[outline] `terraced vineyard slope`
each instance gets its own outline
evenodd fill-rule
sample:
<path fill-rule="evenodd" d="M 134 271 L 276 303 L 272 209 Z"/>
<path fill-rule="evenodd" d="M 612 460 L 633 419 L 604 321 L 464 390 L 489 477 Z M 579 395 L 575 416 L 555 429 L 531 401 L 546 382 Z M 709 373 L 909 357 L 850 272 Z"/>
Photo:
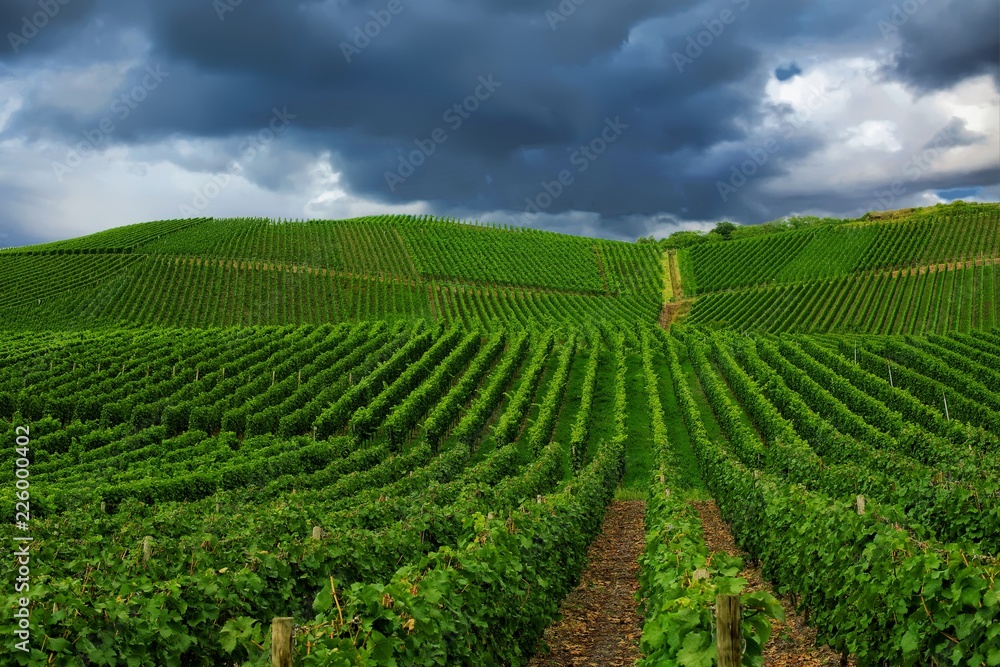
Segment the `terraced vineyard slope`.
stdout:
<path fill-rule="evenodd" d="M 758 332 L 861 332 L 887 334 L 960 332 L 996 326 L 998 265 L 1000 256 L 1000 205 L 960 205 L 926 208 L 898 218 L 853 222 L 719 243 L 706 243 L 679 251 L 685 293 L 700 295 L 691 305 L 689 322 L 718 326 L 733 325 Z"/>
<path fill-rule="evenodd" d="M 70 241 L 0 251 L 0 326 L 66 328 L 132 324 L 175 326 L 224 326 L 271 325 L 374 319 L 415 319 L 485 325 L 584 324 L 596 313 L 601 319 L 623 318 L 654 322 L 662 300 L 661 257 L 654 247 L 521 229 L 508 229 L 402 216 L 387 216 L 341 221 L 278 222 L 264 219 L 192 220 L 168 221 L 121 228 Z"/>

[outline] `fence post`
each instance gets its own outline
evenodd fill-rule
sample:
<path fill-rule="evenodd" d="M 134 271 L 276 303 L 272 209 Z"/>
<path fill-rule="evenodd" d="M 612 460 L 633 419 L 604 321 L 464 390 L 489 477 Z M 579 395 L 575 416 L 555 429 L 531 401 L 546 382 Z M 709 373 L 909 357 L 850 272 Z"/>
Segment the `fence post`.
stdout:
<path fill-rule="evenodd" d="M 145 536 L 143 539 L 143 563 L 147 565 L 151 557 L 152 545 L 152 536 Z"/>
<path fill-rule="evenodd" d="M 865 507 L 866 503 L 865 499 L 863 495 L 858 495 L 856 500 L 857 510 L 858 515 L 865 515 Z"/>
<path fill-rule="evenodd" d="M 740 597 L 732 595 L 718 595 L 716 599 L 716 628 L 718 663 L 719 667 L 740 667 L 742 662 L 742 643 Z"/>
<path fill-rule="evenodd" d="M 272 622 L 271 653 L 271 661 L 273 667 L 293 667 L 293 652 L 292 648 L 293 634 L 293 625 L 294 619 L 290 617 L 275 617 Z"/>

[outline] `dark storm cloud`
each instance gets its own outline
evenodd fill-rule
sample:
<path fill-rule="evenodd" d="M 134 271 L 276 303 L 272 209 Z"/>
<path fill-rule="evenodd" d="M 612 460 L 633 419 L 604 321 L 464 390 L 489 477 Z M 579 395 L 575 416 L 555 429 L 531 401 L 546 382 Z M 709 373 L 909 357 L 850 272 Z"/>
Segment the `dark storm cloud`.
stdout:
<path fill-rule="evenodd" d="M 90 20 L 95 16 L 98 6 L 98 0 L 4 0 L 0 5 L 0 60 L 18 57 L 36 57 L 59 49 Z"/>
<path fill-rule="evenodd" d="M 984 74 L 991 75 L 1000 88 L 1000 4 L 995 0 L 912 0 L 895 5 L 879 25 L 884 35 L 897 35 L 901 41 L 901 47 L 890 69 L 891 74 L 924 91 L 948 88 L 968 77 Z"/>
<path fill-rule="evenodd" d="M 776 79 L 783 82 L 791 79 L 798 75 L 803 74 L 801 69 L 795 62 L 788 65 L 776 68 L 775 73 Z"/>
<path fill-rule="evenodd" d="M 74 142 L 110 115 L 115 123 L 104 144 L 148 144 L 171 137 L 223 139 L 229 154 L 169 158 L 187 168 L 212 170 L 239 156 L 240 137 L 265 129 L 275 107 L 294 116 L 277 147 L 297 152 L 292 158 L 277 151 L 248 170 L 248 177 L 265 187 L 279 190 L 301 165 L 301 155 L 327 152 L 349 194 L 391 204 L 427 200 L 436 211 L 525 211 L 534 203 L 562 225 L 583 224 L 594 213 L 608 235 L 642 233 L 665 214 L 699 220 L 726 217 L 757 223 L 773 213 L 748 196 L 762 180 L 788 173 L 795 160 L 825 148 L 830 139 L 799 132 L 782 142 L 736 198 L 721 198 L 718 187 L 762 140 L 750 132 L 761 121 L 763 89 L 774 76 L 785 82 L 802 72 L 798 63 L 774 64 L 769 53 L 800 40 L 882 41 L 874 27 L 892 6 L 865 2 L 816 3 L 805 0 L 681 0 L 625 0 L 611 4 L 594 0 L 364 0 L 285 2 L 66 0 L 58 16 L 19 54 L 0 49 L 0 64 L 26 68 L 62 53 L 63 66 L 113 60 L 111 47 L 132 29 L 146 41 L 133 56 L 135 63 L 114 94 L 117 99 L 141 86 L 149 67 L 162 68 L 167 76 L 122 118 L 109 105 L 85 116 L 32 99 L 12 119 L 7 131 L 31 139 L 56 136 Z M 946 17 L 947 35 L 925 33 L 935 14 L 929 3 L 900 27 L 901 50 L 890 74 L 923 86 L 956 81 L 987 66 L 989 3 L 954 0 Z M 0 4 L 0 27 L 17 26 L 39 0 Z M 621 128 L 612 142 L 601 137 L 610 122 Z M 772 210 L 785 214 L 791 202 L 776 201 Z"/>

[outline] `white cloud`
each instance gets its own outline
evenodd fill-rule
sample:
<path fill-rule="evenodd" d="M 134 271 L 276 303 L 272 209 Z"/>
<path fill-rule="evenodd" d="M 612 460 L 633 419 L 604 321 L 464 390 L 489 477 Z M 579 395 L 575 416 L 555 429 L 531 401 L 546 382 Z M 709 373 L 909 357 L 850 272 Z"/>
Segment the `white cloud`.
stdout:
<path fill-rule="evenodd" d="M 966 130 L 983 135 L 983 141 L 972 145 L 947 147 L 921 163 L 921 177 L 943 176 L 996 167 L 1000 153 L 1000 117 L 995 88 L 989 76 L 970 79 L 948 90 L 917 98 L 898 83 L 881 79 L 876 74 L 880 64 L 872 60 L 854 58 L 816 63 L 806 75 L 769 86 L 765 108 L 775 109 L 777 103 L 788 103 L 795 112 L 786 118 L 773 111 L 761 132 L 767 134 L 791 119 L 792 131 L 789 141 L 799 137 L 839 138 L 825 143 L 823 149 L 789 165 L 789 174 L 758 184 L 760 197 L 774 197 L 836 193 L 861 194 L 872 191 L 877 183 L 914 180 L 912 161 L 941 130 L 957 119 L 966 123 Z M 911 184 L 908 193 L 916 194 Z"/>
<path fill-rule="evenodd" d="M 895 134 L 897 127 L 895 122 L 884 120 L 868 120 L 852 128 L 848 128 L 841 135 L 841 139 L 845 141 L 845 145 L 850 148 L 857 149 L 871 148 L 889 152 L 895 152 L 901 150 L 902 146 L 896 138 Z"/>

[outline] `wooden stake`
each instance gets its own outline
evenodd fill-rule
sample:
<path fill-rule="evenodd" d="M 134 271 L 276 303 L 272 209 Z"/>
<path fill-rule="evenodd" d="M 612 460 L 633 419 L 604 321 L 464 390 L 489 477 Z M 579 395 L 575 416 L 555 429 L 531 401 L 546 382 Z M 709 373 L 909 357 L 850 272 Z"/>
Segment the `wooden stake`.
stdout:
<path fill-rule="evenodd" d="M 275 377 L 276 371 L 274 370 L 272 370 L 272 387 L 275 383 Z"/>
<path fill-rule="evenodd" d="M 866 503 L 865 499 L 863 495 L 858 495 L 856 499 L 857 512 L 860 516 L 865 514 L 865 507 Z"/>
<path fill-rule="evenodd" d="M 950 421 L 950 417 L 948 405 L 945 391 L 943 389 L 942 391 L 942 395 L 944 400 L 944 404 L 947 421 L 951 422 Z"/>
<path fill-rule="evenodd" d="M 148 564 L 151 557 L 152 543 L 152 536 L 145 536 L 143 539 L 143 564 Z"/>
<path fill-rule="evenodd" d="M 293 625 L 294 619 L 290 617 L 273 618 L 272 625 L 271 650 L 271 661 L 273 667 L 293 667 L 293 652 L 292 648 L 293 634 Z"/>
<path fill-rule="evenodd" d="M 661 484 L 665 484 L 665 476 L 662 472 L 659 477 L 660 481 Z"/>
<path fill-rule="evenodd" d="M 739 596 L 727 595 L 718 595 L 716 599 L 716 624 L 718 667 L 740 667 L 742 663 L 742 640 L 740 602 Z"/>
<path fill-rule="evenodd" d="M 312 538 L 315 540 L 321 540 L 324 535 L 323 529 L 319 526 L 314 526 L 312 530 Z"/>
<path fill-rule="evenodd" d="M 302 373 L 301 368 L 298 372 L 298 386 L 301 386 L 301 377 Z"/>
<path fill-rule="evenodd" d="M 894 386 L 893 379 L 891 371 L 891 364 L 888 360 L 887 363 L 890 384 L 893 388 Z"/>
<path fill-rule="evenodd" d="M 106 512 L 106 503 L 103 501 L 102 500 L 100 507 L 102 513 L 105 512 Z"/>

